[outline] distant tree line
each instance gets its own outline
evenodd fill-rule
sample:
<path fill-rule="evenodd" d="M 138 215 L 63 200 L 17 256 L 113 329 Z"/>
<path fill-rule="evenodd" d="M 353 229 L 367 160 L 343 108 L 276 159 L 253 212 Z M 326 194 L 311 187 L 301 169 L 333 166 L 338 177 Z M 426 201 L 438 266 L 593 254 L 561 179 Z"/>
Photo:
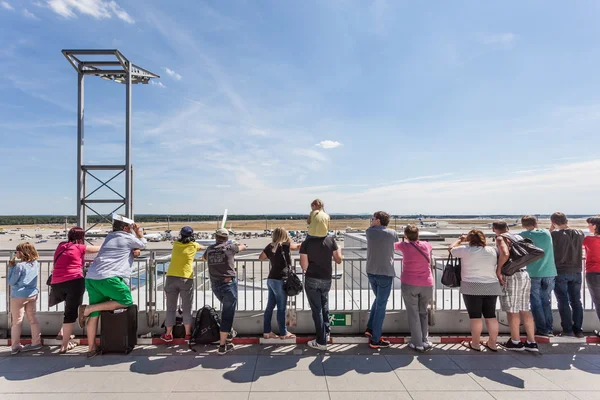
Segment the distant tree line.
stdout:
<path fill-rule="evenodd" d="M 0 225 L 29 225 L 64 224 L 67 218 L 67 224 L 72 225 L 77 223 L 76 216 L 38 215 L 24 215 L 22 216 L 0 216 Z M 136 222 L 144 223 L 171 222 L 193 222 L 214 221 L 222 219 L 222 215 L 198 215 L 190 214 L 180 215 L 158 214 L 137 214 L 135 217 Z M 402 219 L 463 219 L 474 218 L 497 219 L 513 219 L 520 218 L 522 215 L 486 215 L 482 216 L 474 215 L 392 215 L 393 218 Z M 263 215 L 228 215 L 228 220 L 262 220 L 266 219 L 273 220 L 305 220 L 308 215 L 296 214 Z M 370 214 L 331 214 L 331 219 L 366 219 L 370 218 Z M 95 216 L 88 216 L 88 223 L 93 224 L 102 221 L 102 217 Z M 590 215 L 568 215 L 572 218 L 583 218 Z M 549 215 L 536 215 L 540 218 L 549 218 Z"/>

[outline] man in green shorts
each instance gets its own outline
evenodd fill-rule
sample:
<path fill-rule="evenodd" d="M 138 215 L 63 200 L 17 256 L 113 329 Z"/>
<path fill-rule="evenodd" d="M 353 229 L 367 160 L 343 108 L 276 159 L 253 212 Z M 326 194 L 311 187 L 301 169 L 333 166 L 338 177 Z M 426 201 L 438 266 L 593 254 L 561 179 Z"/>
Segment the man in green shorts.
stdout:
<path fill-rule="evenodd" d="M 133 220 L 117 215 L 113 215 L 113 232 L 108 234 L 96 257 L 90 266 L 85 281 L 90 305 L 83 305 L 79 307 L 79 326 L 83 329 L 87 325 L 89 348 L 87 356 L 91 359 L 101 351 L 96 345 L 95 341 L 100 311 L 110 311 L 128 307 L 133 305 L 130 289 L 128 284 L 134 257 L 139 255 L 139 250 L 144 249 L 147 243 L 143 236 L 143 231 Z"/>

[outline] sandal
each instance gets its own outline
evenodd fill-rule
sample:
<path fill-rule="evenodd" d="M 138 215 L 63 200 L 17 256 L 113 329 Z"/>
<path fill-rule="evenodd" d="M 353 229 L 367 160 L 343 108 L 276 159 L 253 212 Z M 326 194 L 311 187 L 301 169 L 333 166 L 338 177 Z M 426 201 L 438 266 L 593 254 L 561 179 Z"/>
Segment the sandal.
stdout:
<path fill-rule="evenodd" d="M 282 340 L 291 339 L 296 339 L 296 335 L 292 333 L 289 333 L 289 332 L 284 336 L 280 336 L 281 341 Z"/>
<path fill-rule="evenodd" d="M 101 348 L 99 347 L 94 348 L 96 349 L 87 352 L 86 354 L 86 358 L 89 359 L 93 358 L 98 355 L 101 354 Z"/>
<path fill-rule="evenodd" d="M 70 341 L 68 344 L 66 349 L 64 350 L 59 350 L 59 354 L 65 354 L 69 351 L 73 349 L 77 346 L 77 343 Z"/>
<path fill-rule="evenodd" d="M 271 332 L 269 333 L 267 333 L 263 334 L 263 338 L 266 339 L 276 339 L 280 337 L 275 334 L 276 333 Z"/>
<path fill-rule="evenodd" d="M 498 352 L 498 348 L 496 347 L 497 348 L 492 348 L 489 346 L 489 342 L 480 342 L 480 344 L 484 346 L 487 349 L 493 352 Z"/>
<path fill-rule="evenodd" d="M 471 342 L 469 342 L 465 341 L 461 343 L 462 346 L 477 352 L 481 352 L 481 348 L 475 348 L 473 347 Z"/>
<path fill-rule="evenodd" d="M 78 309 L 78 323 L 80 328 L 83 329 L 85 328 L 87 320 L 87 318 L 85 315 L 86 305 L 80 305 Z"/>

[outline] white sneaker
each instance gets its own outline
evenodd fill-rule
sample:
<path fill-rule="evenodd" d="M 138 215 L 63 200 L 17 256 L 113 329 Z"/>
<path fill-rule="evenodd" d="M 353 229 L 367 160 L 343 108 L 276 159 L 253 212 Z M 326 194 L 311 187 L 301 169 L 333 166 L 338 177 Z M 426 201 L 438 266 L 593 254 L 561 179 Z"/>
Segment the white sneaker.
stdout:
<path fill-rule="evenodd" d="M 433 343 L 432 343 L 428 341 L 423 343 L 423 347 L 426 351 L 432 349 L 433 347 Z"/>
<path fill-rule="evenodd" d="M 312 340 L 307 343 L 309 347 L 310 347 L 317 350 L 323 351 L 327 351 L 327 345 L 322 345 L 318 344 L 316 340 Z"/>

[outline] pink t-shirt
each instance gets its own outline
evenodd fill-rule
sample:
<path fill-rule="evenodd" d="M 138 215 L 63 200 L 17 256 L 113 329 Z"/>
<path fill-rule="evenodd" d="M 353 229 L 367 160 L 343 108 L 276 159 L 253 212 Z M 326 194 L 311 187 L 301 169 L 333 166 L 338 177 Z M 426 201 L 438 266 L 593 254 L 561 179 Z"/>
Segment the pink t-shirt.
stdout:
<path fill-rule="evenodd" d="M 86 246 L 84 245 L 67 242 L 59 243 L 54 255 L 54 269 L 52 275 L 52 284 L 60 283 L 81 278 L 83 278 L 83 268 Z"/>
<path fill-rule="evenodd" d="M 433 279 L 429 262 L 423 256 L 413 245 L 415 245 L 424 253 L 425 253 L 429 258 L 432 250 L 432 246 L 429 242 L 423 241 L 416 241 L 411 244 L 408 242 L 397 242 L 394 246 L 396 250 L 402 253 L 403 257 L 403 266 L 401 276 L 401 282 L 413 286 L 433 286 Z"/>

